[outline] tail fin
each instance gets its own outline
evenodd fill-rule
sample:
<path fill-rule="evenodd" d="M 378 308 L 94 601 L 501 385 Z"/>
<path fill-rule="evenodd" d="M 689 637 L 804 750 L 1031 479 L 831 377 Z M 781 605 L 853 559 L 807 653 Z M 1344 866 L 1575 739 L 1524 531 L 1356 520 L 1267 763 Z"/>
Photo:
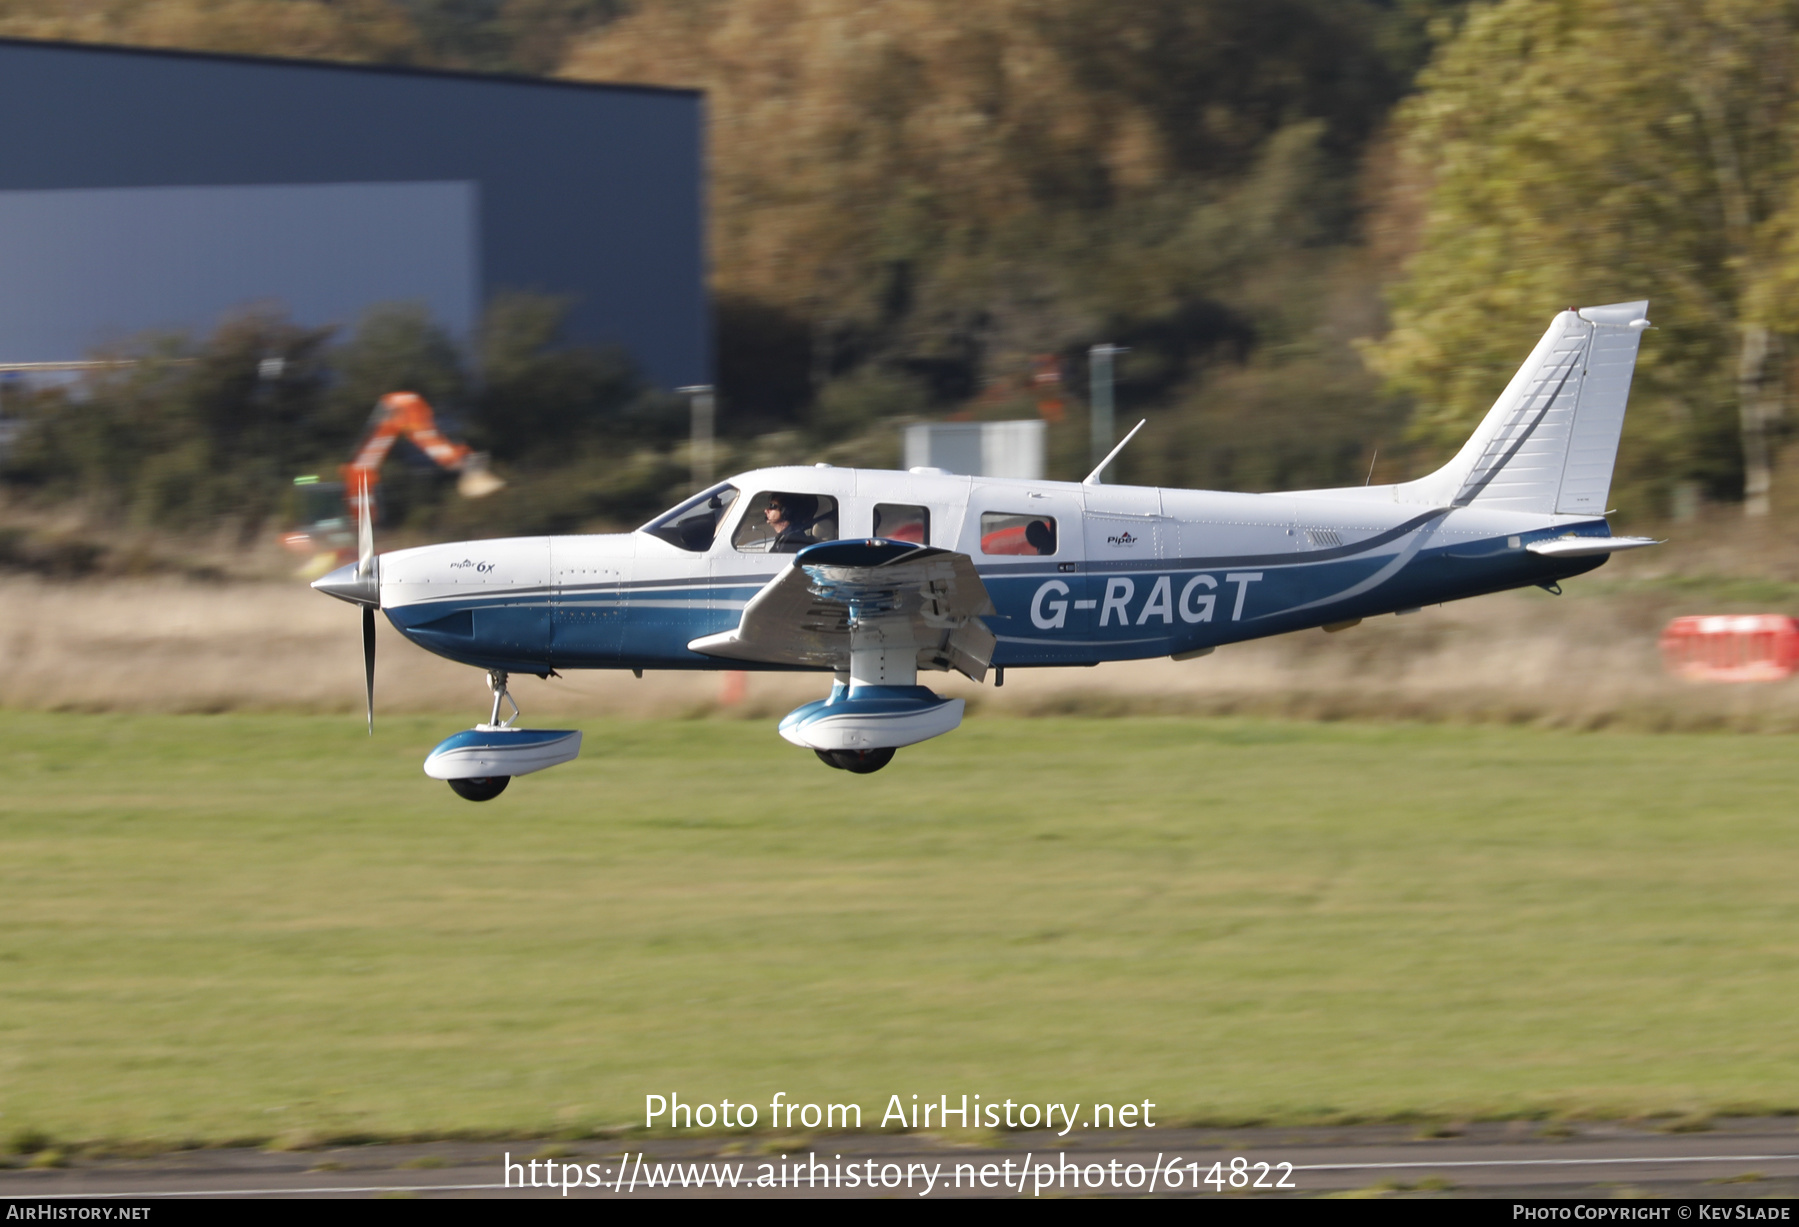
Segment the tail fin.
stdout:
<path fill-rule="evenodd" d="M 1556 319 L 1457 456 L 1434 474 L 1393 488 L 1396 500 L 1446 506 L 1475 506 L 1550 514 L 1604 514 L 1631 381 L 1648 304 L 1642 301 L 1564 311 Z"/>

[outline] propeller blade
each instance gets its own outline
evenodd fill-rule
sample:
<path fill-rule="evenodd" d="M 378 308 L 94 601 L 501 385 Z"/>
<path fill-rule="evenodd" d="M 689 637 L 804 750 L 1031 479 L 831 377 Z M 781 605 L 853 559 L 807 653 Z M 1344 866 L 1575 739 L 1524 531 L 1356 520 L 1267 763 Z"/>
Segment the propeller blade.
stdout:
<path fill-rule="evenodd" d="M 364 477 L 358 501 L 358 559 L 357 578 L 364 578 L 371 574 L 375 557 L 372 518 L 373 509 L 368 480 Z"/>
<path fill-rule="evenodd" d="M 362 633 L 366 686 L 368 730 L 371 737 L 373 730 L 373 703 L 375 672 L 376 633 L 375 614 L 373 607 L 363 606 L 361 611 L 362 617 Z"/>

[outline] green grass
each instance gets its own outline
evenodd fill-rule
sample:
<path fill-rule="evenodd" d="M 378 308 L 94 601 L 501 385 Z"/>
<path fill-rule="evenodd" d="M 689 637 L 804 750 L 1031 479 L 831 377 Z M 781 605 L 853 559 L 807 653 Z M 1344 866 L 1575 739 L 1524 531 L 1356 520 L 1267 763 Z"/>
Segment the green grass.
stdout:
<path fill-rule="evenodd" d="M 59 1139 L 196 1139 L 576 1130 L 640 1121 L 646 1092 L 695 1100 L 858 1100 L 873 1125 L 890 1093 L 1076 1102 L 1154 1100 L 1158 1121 L 1712 1112 L 1799 1109 L 1799 759 L 1793 739 L 1186 720 L 978 720 L 868 778 L 828 770 L 757 722 L 588 722 L 585 756 L 474 806 L 418 771 L 446 721 L 386 720 L 372 743 L 345 718 L 0 716 L 0 1136 L 32 1129 Z"/>

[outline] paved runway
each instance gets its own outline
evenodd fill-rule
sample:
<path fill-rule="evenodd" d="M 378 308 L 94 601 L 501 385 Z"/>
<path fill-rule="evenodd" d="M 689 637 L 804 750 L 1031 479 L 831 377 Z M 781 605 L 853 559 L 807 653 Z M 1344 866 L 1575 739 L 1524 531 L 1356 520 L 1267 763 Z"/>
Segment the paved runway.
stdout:
<path fill-rule="evenodd" d="M 75 1157 L 66 1167 L 0 1170 L 0 1199 L 226 1197 L 562 1197 L 561 1182 L 576 1182 L 565 1195 L 591 1198 L 708 1196 L 929 1197 L 1109 1196 L 1290 1197 L 1320 1196 L 1584 1198 L 1663 1197 L 1717 1200 L 1799 1196 L 1799 1119 L 1720 1120 L 1699 1131 L 1668 1131 L 1669 1121 L 1568 1125 L 1527 1122 L 1471 1125 L 1434 1138 L 1406 1126 L 1282 1129 L 1145 1129 L 1098 1133 L 1010 1133 L 972 1145 L 933 1135 L 848 1135 L 789 1138 L 466 1142 L 365 1146 L 283 1153 L 246 1149 L 192 1150 L 138 1158 Z"/>

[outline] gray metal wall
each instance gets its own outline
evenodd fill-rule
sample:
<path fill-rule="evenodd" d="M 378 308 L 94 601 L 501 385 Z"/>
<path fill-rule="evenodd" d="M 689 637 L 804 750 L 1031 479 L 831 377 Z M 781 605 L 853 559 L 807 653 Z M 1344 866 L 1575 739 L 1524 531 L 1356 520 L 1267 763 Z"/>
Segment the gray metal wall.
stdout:
<path fill-rule="evenodd" d="M 1047 423 L 1039 419 L 961 423 L 947 422 L 913 424 L 903 428 L 905 466 L 939 468 L 957 474 L 1037 480 L 1045 476 Z"/>
<path fill-rule="evenodd" d="M 549 82 L 0 40 L 0 273 L 0 361 L 61 361 L 81 354 L 45 351 L 45 346 L 80 347 L 149 327 L 194 325 L 224 297 L 268 285 L 245 300 L 283 300 L 302 322 L 350 324 L 361 307 L 385 299 L 423 299 L 453 328 L 465 327 L 481 296 L 512 289 L 561 294 L 573 299 L 570 340 L 620 343 L 665 387 L 710 381 L 709 329 L 704 285 L 701 97 L 696 92 Z M 333 184 L 333 190 L 146 194 L 92 189 L 291 188 Z M 52 328 L 51 316 L 94 324 L 79 341 Z M 34 332 L 17 323 L 34 298 L 50 307 Z"/>

